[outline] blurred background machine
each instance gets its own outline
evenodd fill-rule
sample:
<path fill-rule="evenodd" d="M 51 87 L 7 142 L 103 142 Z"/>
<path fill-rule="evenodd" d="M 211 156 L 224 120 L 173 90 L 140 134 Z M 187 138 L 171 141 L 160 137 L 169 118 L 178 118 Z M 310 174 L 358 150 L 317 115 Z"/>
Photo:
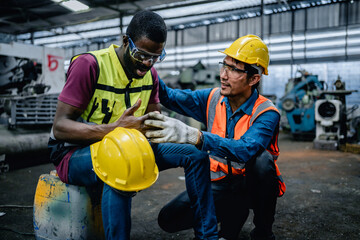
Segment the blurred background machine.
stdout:
<path fill-rule="evenodd" d="M 301 76 L 299 77 L 289 79 L 285 87 L 285 94 L 279 101 L 278 105 L 282 112 L 282 118 L 281 127 L 286 130 L 290 130 L 294 139 L 311 140 L 315 137 L 315 102 L 319 97 L 321 92 L 324 88 L 324 83 L 319 80 L 317 75 L 310 74 L 304 70 L 298 70 Z"/>
<path fill-rule="evenodd" d="M 8 44 L 1 43 L 0 46 L 0 172 L 7 171 L 9 168 L 7 161 L 12 156 L 24 154 L 31 152 L 38 152 L 46 149 L 50 129 L 55 114 L 57 102 L 57 98 L 64 84 L 65 80 L 64 60 L 65 52 L 63 49 L 51 48 L 16 43 Z"/>
<path fill-rule="evenodd" d="M 281 125 L 282 129 L 290 131 L 294 139 L 303 140 L 313 140 L 315 148 L 335 150 L 341 145 L 348 143 L 359 142 L 359 129 L 360 117 L 353 114 L 359 105 L 355 105 L 348 109 L 346 103 L 346 96 L 358 90 L 345 90 L 345 83 L 340 80 L 340 75 L 334 83 L 333 89 L 330 89 L 324 82 L 319 80 L 317 75 L 310 74 L 304 70 L 299 70 L 301 76 L 296 78 L 289 79 L 285 89 L 285 94 L 280 100 L 278 105 L 282 112 L 282 118 Z"/>
<path fill-rule="evenodd" d="M 315 106 L 316 136 L 314 140 L 314 147 L 320 149 L 337 150 L 340 145 L 344 145 L 347 143 L 355 143 L 359 142 L 360 116 L 350 117 L 359 106 L 355 105 L 349 109 L 347 109 L 346 100 L 346 96 L 358 90 L 345 90 L 345 83 L 341 81 L 339 75 L 334 84 L 335 89 L 320 92 L 320 99 L 316 101 Z"/>
<path fill-rule="evenodd" d="M 179 79 L 179 85 L 180 85 L 182 89 L 191 89 L 193 90 L 198 89 L 211 88 L 220 86 L 220 81 L 219 70 L 217 69 L 213 69 L 207 68 L 199 61 L 197 64 L 192 67 L 184 69 L 180 74 Z"/>
<path fill-rule="evenodd" d="M 195 65 L 187 68 L 182 69 L 178 71 L 174 71 L 166 75 L 162 78 L 167 85 L 172 88 L 185 89 L 189 89 L 194 90 L 198 89 L 211 88 L 220 86 L 220 82 L 219 69 L 215 68 L 207 68 L 202 64 L 200 59 Z"/>

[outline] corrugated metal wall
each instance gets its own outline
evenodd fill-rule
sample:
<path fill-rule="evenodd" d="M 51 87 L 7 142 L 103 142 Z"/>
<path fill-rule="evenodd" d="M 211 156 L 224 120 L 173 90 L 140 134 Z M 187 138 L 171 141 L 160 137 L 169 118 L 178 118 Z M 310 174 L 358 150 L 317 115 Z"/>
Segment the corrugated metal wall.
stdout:
<path fill-rule="evenodd" d="M 263 32 L 263 40 L 268 43 L 272 54 L 274 63 L 288 62 L 292 56 L 292 52 L 295 63 L 314 61 L 321 61 L 321 57 L 329 61 L 329 57 L 335 56 L 337 60 L 345 60 L 349 58 L 355 59 L 360 58 L 360 52 L 351 50 L 356 50 L 360 47 L 360 43 L 355 39 L 360 39 L 359 29 L 360 21 L 360 4 L 357 0 L 352 3 L 340 3 L 303 9 L 290 12 L 285 12 L 269 15 L 264 15 L 263 24 L 263 29 L 261 29 L 261 17 L 242 19 L 236 21 L 226 22 L 205 26 L 174 31 L 169 32 L 167 44 L 167 49 L 174 48 L 173 54 L 180 52 L 188 46 L 197 45 L 206 45 L 210 48 L 212 43 L 225 43 L 230 42 L 240 36 L 248 34 L 254 34 L 260 36 Z M 172 67 L 182 67 L 191 65 L 191 61 L 182 63 L 177 60 L 177 65 L 173 65 Z M 333 48 L 337 48 L 333 52 L 329 52 L 321 42 L 325 42 Z M 164 68 L 171 67 L 170 61 L 166 61 L 167 63 Z M 325 48 L 326 52 L 322 52 Z"/>
<path fill-rule="evenodd" d="M 167 47 L 168 56 L 166 60 L 157 66 L 160 70 L 173 69 L 179 69 L 195 65 L 200 58 L 202 63 L 213 68 L 224 56 L 217 51 L 227 47 L 238 37 L 248 34 L 263 35 L 264 41 L 268 44 L 270 52 L 270 75 L 265 77 L 263 81 L 263 89 L 265 94 L 274 94 L 278 97 L 283 96 L 285 84 L 289 78 L 293 77 L 297 74 L 296 69 L 303 68 L 312 73 L 319 75 L 319 79 L 323 80 L 330 85 L 336 80 L 339 75 L 346 84 L 347 89 L 360 90 L 360 65 L 360 2 L 355 1 L 351 3 L 340 3 L 269 15 L 264 15 L 263 24 L 263 29 L 261 29 L 261 17 L 255 17 L 194 28 L 169 32 Z M 360 104 L 360 92 L 347 96 L 349 105 Z"/>

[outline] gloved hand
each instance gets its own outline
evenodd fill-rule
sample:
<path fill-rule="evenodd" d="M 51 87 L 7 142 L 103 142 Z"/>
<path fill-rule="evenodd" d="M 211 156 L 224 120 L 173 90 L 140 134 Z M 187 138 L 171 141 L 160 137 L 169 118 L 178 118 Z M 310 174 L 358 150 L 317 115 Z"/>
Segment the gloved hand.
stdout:
<path fill-rule="evenodd" d="M 151 142 L 158 143 L 163 143 L 167 142 L 176 143 L 187 143 L 195 145 L 198 143 L 200 136 L 200 132 L 198 129 L 191 127 L 180 121 L 171 117 L 167 117 L 159 113 L 155 112 L 150 112 L 148 115 L 149 118 L 143 123 L 147 126 L 152 127 L 158 128 L 155 130 L 150 130 L 146 131 L 145 136 L 151 140 Z"/>

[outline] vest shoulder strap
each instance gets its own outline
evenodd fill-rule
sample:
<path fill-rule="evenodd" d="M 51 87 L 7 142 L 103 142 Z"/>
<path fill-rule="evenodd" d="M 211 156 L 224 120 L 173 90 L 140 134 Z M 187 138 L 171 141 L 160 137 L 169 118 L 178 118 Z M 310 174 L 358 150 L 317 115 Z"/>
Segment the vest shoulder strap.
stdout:
<path fill-rule="evenodd" d="M 269 108 L 271 108 L 275 110 L 276 108 L 274 104 L 269 100 L 266 100 L 266 101 L 260 104 L 256 109 L 256 110 L 252 116 L 250 120 L 250 126 L 252 125 L 255 120 L 259 115 L 261 113 L 266 109 Z"/>
<path fill-rule="evenodd" d="M 219 101 L 221 97 L 220 90 L 220 88 L 214 88 L 211 92 L 209 96 L 210 99 L 209 100 L 207 110 L 208 114 L 207 119 L 207 127 L 208 131 L 211 131 L 212 127 L 215 117 L 216 110 L 216 106 Z"/>

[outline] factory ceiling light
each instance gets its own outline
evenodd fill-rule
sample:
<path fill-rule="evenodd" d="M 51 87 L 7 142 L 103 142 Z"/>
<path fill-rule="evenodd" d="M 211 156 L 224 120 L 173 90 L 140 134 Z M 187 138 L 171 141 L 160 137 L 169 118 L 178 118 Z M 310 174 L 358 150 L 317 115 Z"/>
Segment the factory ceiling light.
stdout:
<path fill-rule="evenodd" d="M 76 0 L 51 0 L 53 1 L 60 4 L 61 6 L 65 7 L 70 10 L 74 12 L 79 12 L 89 10 L 89 6 L 80 2 Z"/>

